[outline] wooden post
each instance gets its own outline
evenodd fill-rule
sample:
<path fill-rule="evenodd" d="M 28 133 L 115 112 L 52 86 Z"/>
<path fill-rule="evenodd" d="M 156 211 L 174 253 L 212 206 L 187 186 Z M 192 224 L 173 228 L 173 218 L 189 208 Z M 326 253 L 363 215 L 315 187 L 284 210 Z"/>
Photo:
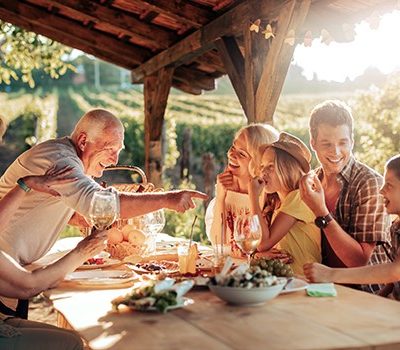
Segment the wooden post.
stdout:
<path fill-rule="evenodd" d="M 298 42 L 303 24 L 310 8 L 310 0 L 290 0 L 280 10 L 277 16 L 269 18 L 259 18 L 263 27 L 271 23 L 275 38 L 264 39 L 263 33 L 250 32 L 250 23 L 246 23 L 243 28 L 244 47 L 241 51 L 235 37 L 223 37 L 216 44 L 226 70 L 249 122 L 266 122 L 272 124 L 273 116 L 294 51 L 295 45 L 289 45 L 285 40 L 290 30 L 294 30 Z"/>
<path fill-rule="evenodd" d="M 145 171 L 149 181 L 157 187 L 162 187 L 163 154 L 162 151 L 162 132 L 164 121 L 164 116 L 170 89 L 172 82 L 172 78 L 174 69 L 169 67 L 164 67 L 157 72 L 144 78 L 144 96 L 145 118 Z"/>

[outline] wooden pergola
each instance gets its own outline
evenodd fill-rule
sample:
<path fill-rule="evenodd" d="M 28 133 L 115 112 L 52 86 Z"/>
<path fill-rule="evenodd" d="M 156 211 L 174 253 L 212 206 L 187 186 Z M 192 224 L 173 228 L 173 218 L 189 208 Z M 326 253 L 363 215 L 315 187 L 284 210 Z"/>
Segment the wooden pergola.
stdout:
<path fill-rule="evenodd" d="M 64 44 L 130 70 L 133 84 L 144 83 L 145 119 L 145 168 L 151 182 L 160 185 L 162 169 L 162 129 L 168 97 L 171 86 L 191 94 L 201 94 L 203 90 L 214 90 L 216 79 L 227 73 L 249 122 L 271 122 L 292 57 L 296 43 L 303 42 L 305 36 L 319 37 L 322 29 L 337 41 L 352 41 L 352 29 L 354 23 L 369 16 L 392 10 L 399 4 L 397 0 L 86 0 L 0 0 L 0 19 L 28 30 L 36 32 Z M 250 31 L 250 25 L 260 22 L 260 31 Z M 262 30 L 268 29 L 264 34 L 271 37 L 265 40 Z M 273 38 L 269 33 L 268 24 L 272 30 Z"/>

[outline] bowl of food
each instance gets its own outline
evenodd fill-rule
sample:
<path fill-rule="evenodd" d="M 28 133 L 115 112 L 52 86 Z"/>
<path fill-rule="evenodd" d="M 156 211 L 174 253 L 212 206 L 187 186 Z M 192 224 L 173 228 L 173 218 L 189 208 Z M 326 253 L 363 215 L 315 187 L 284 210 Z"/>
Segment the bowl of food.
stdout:
<path fill-rule="evenodd" d="M 276 297 L 282 290 L 286 283 L 286 278 L 278 278 L 267 271 L 262 269 L 258 266 L 252 266 L 249 268 L 245 269 L 241 267 L 224 276 L 217 276 L 210 280 L 209 287 L 212 292 L 221 299 L 231 304 L 240 305 L 254 305 L 261 304 Z"/>

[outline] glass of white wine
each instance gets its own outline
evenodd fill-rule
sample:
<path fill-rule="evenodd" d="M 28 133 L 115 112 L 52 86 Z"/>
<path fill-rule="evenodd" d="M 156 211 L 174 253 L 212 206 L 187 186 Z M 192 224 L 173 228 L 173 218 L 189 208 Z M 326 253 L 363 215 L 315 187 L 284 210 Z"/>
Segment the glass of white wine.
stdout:
<path fill-rule="evenodd" d="M 251 255 L 257 248 L 261 241 L 262 233 L 260 224 L 259 219 L 257 215 L 240 215 L 236 220 L 234 226 L 234 238 L 236 243 L 240 248 L 246 255 L 248 265 L 250 266 Z"/>
<path fill-rule="evenodd" d="M 99 230 L 103 230 L 110 226 L 117 219 L 118 213 L 118 209 L 117 196 L 115 193 L 104 190 L 102 191 L 95 192 L 90 204 L 89 214 L 91 223 L 95 228 Z"/>

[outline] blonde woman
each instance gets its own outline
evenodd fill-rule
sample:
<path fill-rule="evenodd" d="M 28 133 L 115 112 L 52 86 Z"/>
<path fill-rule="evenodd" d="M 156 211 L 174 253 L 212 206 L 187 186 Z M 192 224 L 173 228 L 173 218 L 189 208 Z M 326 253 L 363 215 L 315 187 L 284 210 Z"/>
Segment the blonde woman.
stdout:
<path fill-rule="evenodd" d="M 251 205 L 251 213 L 259 216 L 263 234 L 261 242 L 257 250 L 261 256 L 266 255 L 271 248 L 276 247 L 289 253 L 293 259 L 292 268 L 295 274 L 303 274 L 303 264 L 313 262 L 321 262 L 321 237 L 320 230 L 314 223 L 315 215 L 300 197 L 299 187 L 301 178 L 310 171 L 311 153 L 305 144 L 299 139 L 292 135 L 284 132 L 280 134 L 279 140 L 269 145 L 264 145 L 260 147 L 261 160 L 260 165 L 260 176 L 252 179 L 249 189 L 249 193 Z M 259 198 L 262 191 L 268 194 L 273 194 L 277 195 L 277 201 L 268 207 L 267 214 L 259 204 Z"/>
<path fill-rule="evenodd" d="M 277 140 L 279 133 L 272 126 L 265 124 L 251 124 L 240 129 L 236 134 L 232 144 L 227 154 L 228 158 L 228 164 L 224 172 L 218 175 L 216 189 L 216 197 L 210 203 L 207 209 L 206 216 L 206 230 L 209 240 L 214 244 L 220 235 L 223 228 L 225 232 L 225 243 L 229 248 L 231 257 L 243 257 L 243 253 L 236 244 L 233 237 L 233 226 L 236 217 L 241 214 L 245 214 L 250 212 L 250 201 L 248 193 L 248 186 L 254 172 L 254 168 L 257 163 L 258 147 L 263 144 L 269 144 Z M 260 204 L 264 203 L 264 198 L 258 198 Z"/>

